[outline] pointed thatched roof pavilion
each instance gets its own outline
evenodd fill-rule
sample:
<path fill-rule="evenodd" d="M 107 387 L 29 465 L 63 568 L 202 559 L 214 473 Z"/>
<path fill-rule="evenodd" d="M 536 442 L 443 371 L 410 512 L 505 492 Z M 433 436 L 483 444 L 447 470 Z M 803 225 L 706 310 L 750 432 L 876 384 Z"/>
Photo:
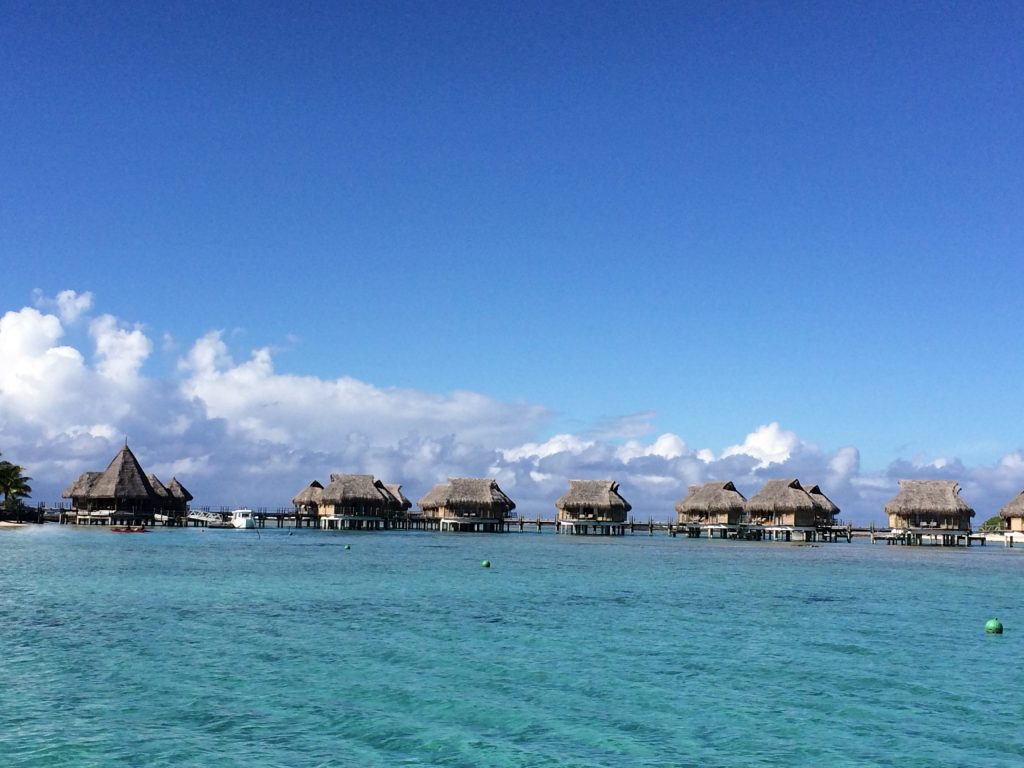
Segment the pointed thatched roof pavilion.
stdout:
<path fill-rule="evenodd" d="M 129 524 L 136 523 L 151 524 L 156 521 L 158 514 L 167 515 L 163 522 L 170 525 L 184 523 L 184 518 L 176 513 L 187 512 L 187 502 L 193 498 L 175 478 L 166 486 L 153 474 L 146 474 L 126 442 L 103 472 L 85 472 L 61 494 L 72 499 L 73 516 L 75 523 L 102 524 L 121 522 Z"/>
<path fill-rule="evenodd" d="M 425 516 L 438 519 L 441 531 L 475 531 L 498 532 L 503 531 L 505 518 L 516 506 L 492 478 L 452 478 L 446 483 L 436 485 L 419 502 Z"/>
<path fill-rule="evenodd" d="M 951 531 L 970 531 L 975 511 L 960 497 L 960 485 L 954 480 L 901 480 L 899 482 L 900 489 L 896 496 L 885 505 L 885 511 L 888 516 L 890 528 L 915 530 L 929 528 Z"/>
<path fill-rule="evenodd" d="M 1023 490 L 999 510 L 999 516 L 1005 520 L 1007 529 L 1011 531 L 1018 532 L 1024 531 L 1024 491 Z"/>
<path fill-rule="evenodd" d="M 138 461 L 126 442 L 107 468 L 91 485 L 88 496 L 92 509 L 128 510 L 140 512 L 151 511 L 160 507 L 160 498 L 153 489 Z"/>
<path fill-rule="evenodd" d="M 737 489 L 732 481 L 715 481 L 702 484 L 689 485 L 687 496 L 675 504 L 678 525 L 702 525 L 712 527 L 719 528 L 723 527 L 726 531 L 735 529 L 744 522 L 746 510 L 746 498 Z"/>
<path fill-rule="evenodd" d="M 619 493 L 619 484 L 612 480 L 569 480 L 569 490 L 556 501 L 558 531 L 573 534 L 585 534 L 591 531 L 604 535 L 620 535 L 624 533 L 627 516 L 632 507 Z"/>

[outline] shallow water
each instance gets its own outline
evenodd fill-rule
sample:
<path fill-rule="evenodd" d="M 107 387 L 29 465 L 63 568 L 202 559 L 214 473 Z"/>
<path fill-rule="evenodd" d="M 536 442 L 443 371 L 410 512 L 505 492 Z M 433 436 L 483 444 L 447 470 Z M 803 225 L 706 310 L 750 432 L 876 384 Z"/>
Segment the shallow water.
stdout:
<path fill-rule="evenodd" d="M 141 536 L 48 525 L 0 532 L 0 643 L 0 765 L 37 766 L 788 766 L 1020 766 L 1024 752 L 1024 680 L 1019 665 L 1024 637 L 1024 550 L 992 547 L 952 550 L 846 543 L 815 546 L 678 539 L 641 535 L 604 539 L 535 534 L 468 535 L 415 532 L 345 533 L 310 531 L 157 530 Z M 1008 629 L 1003 636 L 984 635 L 984 622 L 997 615 Z"/>

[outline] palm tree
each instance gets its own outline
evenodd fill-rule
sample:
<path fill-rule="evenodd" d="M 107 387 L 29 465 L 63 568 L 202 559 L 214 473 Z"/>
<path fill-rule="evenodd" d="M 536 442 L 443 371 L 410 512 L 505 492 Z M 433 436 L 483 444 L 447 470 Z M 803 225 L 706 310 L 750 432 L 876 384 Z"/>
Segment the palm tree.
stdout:
<path fill-rule="evenodd" d="M 21 500 L 30 496 L 32 490 L 28 483 L 32 478 L 24 475 L 24 468 L 5 460 L 0 462 L 0 492 L 3 496 L 3 508 L 6 512 L 21 507 Z"/>

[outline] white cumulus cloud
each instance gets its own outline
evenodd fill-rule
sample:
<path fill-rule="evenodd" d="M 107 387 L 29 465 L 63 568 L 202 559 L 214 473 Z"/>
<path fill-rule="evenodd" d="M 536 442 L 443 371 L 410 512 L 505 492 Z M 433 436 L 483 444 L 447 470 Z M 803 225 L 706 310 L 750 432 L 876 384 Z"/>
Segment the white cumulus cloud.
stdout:
<path fill-rule="evenodd" d="M 743 455 L 750 456 L 758 460 L 760 468 L 765 468 L 772 464 L 781 464 L 789 459 L 801 444 L 799 439 L 795 433 L 782 429 L 777 421 L 766 425 L 761 425 L 753 432 L 747 435 L 743 443 L 726 448 L 722 454 L 723 459 L 730 456 Z"/>

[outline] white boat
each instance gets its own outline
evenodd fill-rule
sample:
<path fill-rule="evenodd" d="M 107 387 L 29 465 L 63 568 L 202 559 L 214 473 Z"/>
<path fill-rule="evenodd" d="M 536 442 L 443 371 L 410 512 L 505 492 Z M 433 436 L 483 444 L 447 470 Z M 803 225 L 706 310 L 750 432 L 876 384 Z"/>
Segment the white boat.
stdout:
<path fill-rule="evenodd" d="M 252 510 L 247 508 L 242 508 L 231 511 L 229 521 L 234 528 L 245 529 L 249 529 L 256 528 L 256 521 Z"/>

